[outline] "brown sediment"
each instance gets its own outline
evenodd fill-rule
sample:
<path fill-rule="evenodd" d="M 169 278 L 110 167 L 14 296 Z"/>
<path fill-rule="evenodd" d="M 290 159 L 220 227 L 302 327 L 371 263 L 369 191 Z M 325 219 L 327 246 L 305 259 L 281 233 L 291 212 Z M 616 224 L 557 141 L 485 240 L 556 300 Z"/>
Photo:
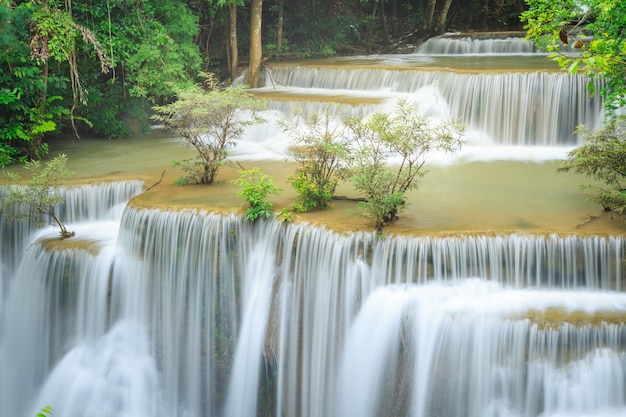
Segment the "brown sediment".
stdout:
<path fill-rule="evenodd" d="M 56 238 L 47 238 L 38 240 L 46 251 L 59 250 L 78 250 L 87 252 L 95 256 L 100 252 L 100 243 L 97 241 L 84 238 L 77 236 L 71 238 L 61 239 L 60 237 Z"/>
<path fill-rule="evenodd" d="M 531 323 L 537 325 L 540 330 L 556 330 L 567 323 L 574 326 L 581 327 L 591 326 L 592 327 L 600 327 L 607 324 L 618 325 L 622 325 L 626 324 L 626 312 L 622 311 L 599 311 L 591 313 L 583 311 L 572 311 L 556 308 L 550 308 L 541 311 L 537 310 L 531 310 L 522 314 L 521 318 L 525 318 L 531 321 Z"/>

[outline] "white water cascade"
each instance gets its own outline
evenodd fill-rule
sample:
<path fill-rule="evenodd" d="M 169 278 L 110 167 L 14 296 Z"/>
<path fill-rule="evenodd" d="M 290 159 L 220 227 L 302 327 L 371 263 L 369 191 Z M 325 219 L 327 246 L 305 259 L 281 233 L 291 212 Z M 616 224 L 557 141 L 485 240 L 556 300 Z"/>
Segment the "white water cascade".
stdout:
<path fill-rule="evenodd" d="M 377 239 L 374 233 L 343 235 L 305 225 L 282 226 L 272 221 L 251 227 L 240 219 L 195 212 L 163 212 L 126 208 L 116 238 L 91 230 L 101 249 L 47 248 L 36 236 L 18 270 L 6 304 L 2 332 L 2 415 L 29 416 L 42 405 L 52 404 L 59 414 L 74 416 L 95 412 L 108 416 L 137 415 L 189 416 L 328 415 L 391 415 L 544 416 L 626 414 L 624 391 L 626 295 L 620 291 L 626 253 L 625 238 L 517 236 Z"/>
<path fill-rule="evenodd" d="M 142 183 L 130 181 L 67 189 L 67 205 L 58 211 L 76 237 L 60 242 L 54 229 L 0 220 L 0 365 L 0 417 L 31 417 L 48 404 L 57 416 L 164 417 L 626 417 L 626 235 L 561 235 L 512 233 L 474 235 L 408 237 L 389 235 L 382 239 L 373 232 L 338 233 L 303 223 L 286 224 L 271 220 L 250 223 L 234 215 L 221 215 L 194 210 L 151 210 L 127 203 L 142 190 Z M 390 105 L 384 100 L 400 93 L 429 92 L 445 105 L 430 107 L 436 116 L 462 115 L 473 129 L 490 131 L 496 146 L 511 145 L 518 152 L 524 148 L 576 142 L 566 135 L 568 123 L 599 123 L 600 101 L 587 102 L 585 81 L 549 71 L 477 72 L 364 67 L 359 69 L 278 65 L 271 72 L 295 97 L 274 102 L 275 112 L 286 112 L 306 94 L 367 97 L 364 114 Z M 395 61 L 424 59 L 412 53 Z M 276 134 L 274 126 L 254 131 Z M 318 101 L 311 108 L 333 108 Z"/>
<path fill-rule="evenodd" d="M 520 54 L 536 53 L 535 45 L 530 41 L 524 41 L 522 33 L 515 36 L 508 34 L 498 37 L 491 34 L 474 34 L 472 35 L 452 33 L 427 39 L 425 42 L 416 49 L 416 53 L 427 54 Z"/>
<path fill-rule="evenodd" d="M 328 90 L 361 95 L 375 93 L 389 101 L 399 96 L 408 96 L 422 105 L 423 111 L 435 118 L 456 118 L 469 127 L 468 145 L 485 143 L 484 136 L 491 145 L 538 145 L 542 146 L 573 145 L 580 141 L 571 127 L 583 124 L 593 128 L 600 127 L 602 120 L 602 102 L 597 98 L 590 98 L 586 86 L 591 80 L 581 76 L 572 77 L 560 72 L 530 72 L 526 71 L 508 72 L 458 72 L 445 70 L 393 69 L 353 69 L 280 65 L 271 69 L 272 78 L 284 88 L 310 90 L 322 95 Z M 376 110 L 385 112 L 389 107 L 379 106 Z M 281 108 L 282 102 L 275 105 L 270 103 L 271 107 Z M 597 91 L 602 87 L 595 81 Z"/>

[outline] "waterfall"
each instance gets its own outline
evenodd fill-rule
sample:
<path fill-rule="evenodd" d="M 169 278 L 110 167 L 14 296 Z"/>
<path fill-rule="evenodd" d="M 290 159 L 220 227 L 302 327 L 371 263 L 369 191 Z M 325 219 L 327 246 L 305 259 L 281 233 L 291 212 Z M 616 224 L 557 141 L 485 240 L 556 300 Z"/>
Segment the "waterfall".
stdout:
<path fill-rule="evenodd" d="M 131 181 L 113 182 L 106 182 L 82 185 L 77 187 L 71 187 L 64 190 L 64 204 L 57 209 L 59 217 L 65 220 L 65 222 L 72 223 L 83 221 L 104 220 L 113 220 L 121 218 L 122 211 L 128 201 L 133 197 L 139 194 L 143 191 L 143 181 L 132 180 Z"/>
<path fill-rule="evenodd" d="M 76 242 L 86 239 L 82 244 L 59 247 L 46 243 L 57 236 L 52 227 L 38 229 L 28 221 L 7 221 L 2 214 L 0 229 L 2 235 L 2 264 L 0 310 L 0 356 L 2 363 L 15 365 L 6 367 L 0 378 L 0 415 L 24 415 L 29 405 L 35 403 L 33 396 L 40 387 L 41 380 L 56 367 L 54 381 L 47 386 L 56 387 L 54 397 L 61 401 L 59 390 L 76 401 L 85 402 L 86 387 L 73 385 L 80 392 L 72 391 L 67 384 L 81 368 L 77 363 L 68 363 L 64 356 L 70 355 L 86 343 L 94 343 L 107 332 L 109 311 L 108 300 L 115 255 L 115 242 L 119 228 L 120 208 L 133 196 L 141 192 L 141 181 L 93 184 L 69 188 L 63 191 L 67 203 L 56 209 L 59 217 L 77 231 Z M 29 409 L 30 416 L 38 410 Z M 66 365 L 56 365 L 61 359 Z M 94 391 L 92 395 L 103 395 Z M 99 405 L 94 402 L 91 409 Z"/>
<path fill-rule="evenodd" d="M 67 225 L 80 224 L 78 228 L 91 227 L 85 222 L 100 221 L 115 221 L 121 217 L 121 210 L 130 199 L 142 191 L 142 181 L 122 181 L 118 182 L 88 184 L 67 188 L 61 191 L 65 199 L 65 203 L 58 206 L 55 211 L 60 219 Z M 28 245 L 33 241 L 34 237 L 43 232 L 49 234 L 53 227 L 41 230 L 37 230 L 36 226 L 31 221 L 25 220 L 14 221 L 6 219 L 4 214 L 14 209 L 2 206 L 4 192 L 0 190 L 0 323 L 4 312 L 4 301 L 10 285 Z M 0 337 L 3 331 L 0 326 Z"/>
<path fill-rule="evenodd" d="M 416 287 L 380 287 L 366 300 L 346 343 L 346 360 L 340 376 L 339 416 L 364 403 L 369 405 L 359 415 L 385 416 L 408 415 L 415 417 L 435 415 L 501 416 L 624 415 L 625 346 L 626 327 L 622 324 L 589 325 L 555 324 L 542 325 L 516 316 L 542 304 L 541 294 L 533 290 L 513 291 L 479 280 L 466 280 L 449 285 L 433 284 Z M 570 301 L 571 294 L 557 292 L 547 303 L 557 305 L 564 303 L 570 308 L 602 309 L 604 303 L 618 302 L 621 309 L 626 298 L 621 294 L 595 294 L 598 298 L 589 303 L 581 297 Z M 385 367 L 376 367 L 384 357 Z"/>
<path fill-rule="evenodd" d="M 529 41 L 524 41 L 523 37 L 518 37 L 508 36 L 499 38 L 493 37 L 485 37 L 461 35 L 445 35 L 427 39 L 424 43 L 417 48 L 415 52 L 421 54 L 526 54 L 535 52 L 535 47 L 533 43 Z"/>
<path fill-rule="evenodd" d="M 287 224 L 272 220 L 252 223 L 234 215 L 220 215 L 197 210 L 152 210 L 127 203 L 143 189 L 140 181 L 80 185 L 63 190 L 66 203 L 55 210 L 76 237 L 61 241 L 54 226 L 39 228 L 27 221 L 0 221 L 0 417 L 34 417 L 43 406 L 51 406 L 56 416 L 148 417 L 602 417 L 626 415 L 626 236 L 504 234 L 406 237 L 363 232 L 340 233 L 303 223 Z M 516 153 L 554 154 L 547 147 L 558 148 L 559 156 L 582 140 L 571 132 L 581 123 L 595 130 L 602 122 L 602 101 L 588 96 L 588 82 L 600 92 L 603 81 L 559 73 L 519 38 L 489 39 L 472 35 L 432 38 L 415 53 L 353 57 L 270 65 L 266 86 L 253 92 L 268 99 L 267 124 L 252 127 L 230 158 L 247 161 L 282 159 L 287 152 L 288 136 L 277 121 L 299 108 L 303 111 L 338 115 L 344 112 L 365 117 L 377 111 L 389 111 L 395 99 L 405 95 L 433 119 L 456 118 L 468 127 L 467 156 L 495 147 L 499 159 L 509 147 Z"/>
<path fill-rule="evenodd" d="M 534 145 L 546 146 L 573 145 L 581 142 L 581 137 L 574 134 L 575 127 L 582 123 L 595 130 L 601 126 L 603 118 L 602 102 L 597 96 L 592 98 L 587 91 L 587 83 L 594 82 L 596 91 L 600 91 L 603 83 L 580 75 L 574 76 L 559 72 L 534 71 L 494 72 L 446 71 L 425 69 L 381 69 L 373 68 L 355 69 L 351 68 L 277 65 L 271 69 L 273 79 L 280 85 L 291 89 L 338 90 L 360 94 L 364 92 L 375 92 L 390 99 L 406 94 L 422 105 L 419 110 L 436 118 L 455 118 L 469 127 L 468 146 L 472 145 L 473 136 L 486 135 L 494 144 L 523 146 Z M 390 108 L 380 104 L 377 111 L 386 111 Z"/>
<path fill-rule="evenodd" d="M 0 381 L 0 414 L 28 417 L 44 405 L 52 405 L 59 415 L 79 416 L 96 413 L 109 417 L 129 415 L 251 417 L 264 415 L 321 417 L 331 415 L 390 416 L 465 415 L 469 417 L 500 416 L 618 415 L 626 412 L 624 390 L 626 339 L 623 314 L 626 309 L 626 295 L 621 292 L 626 238 L 619 236 L 547 236 L 521 235 L 434 237 L 388 237 L 382 241 L 373 233 L 340 234 L 304 224 L 285 225 L 273 220 L 252 224 L 240 218 L 195 211 L 161 211 L 126 207 L 120 221 L 92 221 L 82 233 L 89 245 L 49 244 L 46 230 L 33 234 L 6 297 L 6 312 L 1 323 L 0 355 L 4 368 Z"/>

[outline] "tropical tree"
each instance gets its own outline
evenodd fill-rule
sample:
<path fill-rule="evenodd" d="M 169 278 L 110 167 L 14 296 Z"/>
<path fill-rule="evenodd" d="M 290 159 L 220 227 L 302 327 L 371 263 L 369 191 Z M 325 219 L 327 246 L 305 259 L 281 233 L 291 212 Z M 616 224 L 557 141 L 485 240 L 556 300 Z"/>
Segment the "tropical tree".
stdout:
<path fill-rule="evenodd" d="M 433 151 L 452 152 L 459 150 L 463 142 L 462 137 L 464 128 L 452 120 L 434 124 L 428 116 L 418 113 L 416 105 L 402 98 L 398 100 L 395 113 L 376 113 L 366 119 L 351 117 L 345 121 L 352 134 L 352 139 L 355 147 L 350 153 L 351 157 L 348 168 L 350 178 L 356 190 L 366 199 L 358 204 L 357 214 L 373 220 L 377 230 L 381 231 L 384 225 L 394 220 L 405 204 L 405 193 L 418 187 L 417 180 L 425 175 L 425 168 L 428 157 Z"/>
<path fill-rule="evenodd" d="M 536 43 L 539 48 L 551 52 L 551 57 L 565 70 L 571 74 L 582 73 L 591 77 L 601 77 L 604 81 L 604 87 L 600 93 L 604 96 L 607 109 L 611 111 L 626 105 L 626 3 L 622 0 L 526 0 L 529 8 L 520 16 L 527 30 L 527 38 Z M 592 90 L 594 84 L 590 82 L 588 87 Z"/>
<path fill-rule="evenodd" d="M 264 102 L 247 93 L 244 85 L 225 89 L 218 89 L 218 81 L 213 74 L 202 74 L 205 79 L 204 86 L 194 85 L 177 91 L 177 100 L 172 103 L 153 107 L 156 112 L 152 119 L 164 123 L 166 127 L 179 133 L 185 142 L 197 151 L 195 159 L 185 162 L 183 169 L 187 174 L 176 182 L 180 185 L 196 183 L 203 184 L 212 184 L 219 168 L 224 164 L 228 154 L 228 149 L 233 147 L 242 136 L 246 127 L 264 122 L 256 113 L 264 108 Z"/>
<path fill-rule="evenodd" d="M 66 180 L 73 174 L 67 167 L 67 158 L 66 154 L 60 154 L 42 166 L 39 160 L 26 162 L 24 169 L 32 175 L 29 180 L 22 184 L 20 175 L 16 172 L 4 172 L 11 183 L 2 186 L 6 194 L 3 200 L 3 205 L 12 209 L 5 211 L 5 216 L 17 220 L 28 220 L 40 225 L 44 223 L 44 218 L 49 218 L 59 227 L 61 240 L 74 236 L 74 232 L 67 229 L 55 212 L 57 206 L 64 203 L 63 188 L 66 184 Z"/>

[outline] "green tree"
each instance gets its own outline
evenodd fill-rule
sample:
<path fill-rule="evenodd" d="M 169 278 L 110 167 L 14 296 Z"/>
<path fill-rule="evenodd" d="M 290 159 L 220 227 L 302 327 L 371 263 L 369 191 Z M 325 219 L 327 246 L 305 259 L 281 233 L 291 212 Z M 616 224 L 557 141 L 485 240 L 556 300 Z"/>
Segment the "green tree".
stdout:
<path fill-rule="evenodd" d="M 248 203 L 245 214 L 245 218 L 251 221 L 255 221 L 260 218 L 270 218 L 274 216 L 273 209 L 275 205 L 267 200 L 268 195 L 278 195 L 282 190 L 274 184 L 273 180 L 268 176 L 264 174 L 257 168 L 239 171 L 240 175 L 238 179 L 233 180 L 234 184 L 240 187 L 238 194 L 242 199 Z"/>
<path fill-rule="evenodd" d="M 21 183 L 21 176 L 16 172 L 5 172 L 11 183 L 2 186 L 6 194 L 3 200 L 3 206 L 13 208 L 5 213 L 7 217 L 17 220 L 28 220 L 33 221 L 38 225 L 43 224 L 43 218 L 49 217 L 59 227 L 61 240 L 74 236 L 74 232 L 68 230 L 55 213 L 55 208 L 60 204 L 64 204 L 63 188 L 66 184 L 66 180 L 73 174 L 67 167 L 67 156 L 63 153 L 47 162 L 43 168 L 40 161 L 31 161 L 26 163 L 24 167 L 31 175 L 30 179 L 24 183 Z"/>
<path fill-rule="evenodd" d="M 185 142 L 197 151 L 197 156 L 184 167 L 187 175 L 178 180 L 179 185 L 196 183 L 203 184 L 212 184 L 218 170 L 226 161 L 228 149 L 234 146 L 244 133 L 246 127 L 264 122 L 256 113 L 264 108 L 264 102 L 247 93 L 243 86 L 224 89 L 219 89 L 215 75 L 205 74 L 205 86 L 208 90 L 196 85 L 177 91 L 177 100 L 170 104 L 153 107 L 157 114 L 152 117 L 156 120 L 163 123 L 166 127 L 179 133 Z"/>
<path fill-rule="evenodd" d="M 346 123 L 352 134 L 355 147 L 351 152 L 348 170 L 352 182 L 356 190 L 364 196 L 365 201 L 359 203 L 357 213 L 373 221 L 377 230 L 381 231 L 384 225 L 394 220 L 399 212 L 404 206 L 406 192 L 418 187 L 417 179 L 426 175 L 425 167 L 429 154 L 434 151 L 453 152 L 459 150 L 463 142 L 462 136 L 465 129 L 453 121 L 447 121 L 434 125 L 429 117 L 418 112 L 416 105 L 408 102 L 404 97 L 398 101 L 395 113 L 376 113 L 366 119 L 356 117 L 346 118 Z"/>
<path fill-rule="evenodd" d="M 626 3 L 622 0 L 527 0 L 528 10 L 522 13 L 521 19 L 525 24 L 524 28 L 528 30 L 527 38 L 533 41 L 541 49 L 551 52 L 551 57 L 565 70 L 572 74 L 582 73 L 592 77 L 601 77 L 606 82 L 601 93 L 604 97 L 607 109 L 612 110 L 626 105 Z M 589 83 L 591 89 L 593 84 Z"/>
<path fill-rule="evenodd" d="M 289 132 L 294 145 L 291 152 L 297 164 L 295 175 L 289 178 L 298 195 L 298 200 L 292 206 L 295 211 L 302 212 L 312 209 L 326 209 L 332 200 L 346 161 L 348 145 L 343 125 L 332 119 L 329 113 L 322 114 L 300 115 L 292 120 L 286 120 L 282 122 L 284 129 Z"/>
<path fill-rule="evenodd" d="M 582 187 L 594 189 L 598 192 L 588 200 L 602 205 L 604 209 L 613 211 L 626 217 L 626 115 L 607 120 L 603 129 L 593 132 L 583 126 L 579 127 L 586 142 L 570 152 L 567 159 L 561 162 L 558 167 L 558 172 L 567 172 L 572 171 L 594 179 L 604 184 L 603 186 L 596 186 L 588 185 Z"/>

